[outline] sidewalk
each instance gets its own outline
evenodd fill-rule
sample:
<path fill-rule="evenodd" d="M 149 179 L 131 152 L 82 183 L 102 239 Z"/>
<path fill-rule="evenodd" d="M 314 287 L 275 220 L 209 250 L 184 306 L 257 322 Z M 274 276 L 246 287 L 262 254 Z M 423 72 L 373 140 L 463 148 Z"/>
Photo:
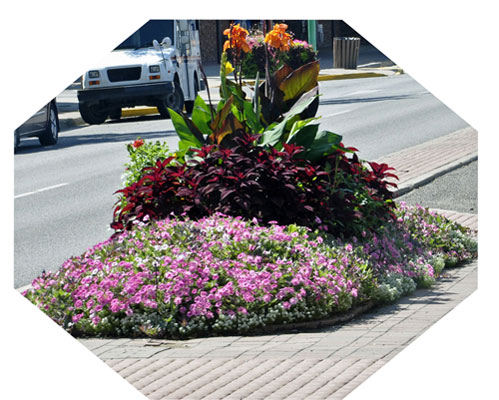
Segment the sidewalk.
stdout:
<path fill-rule="evenodd" d="M 118 340 L 92 339 L 79 341 L 100 358 L 149 399 L 342 399 L 468 296 L 476 289 L 477 275 L 477 262 L 453 269 L 431 289 L 418 290 L 413 294 L 400 300 L 397 304 L 384 307 L 362 315 L 351 322 L 317 331 L 250 337 L 239 336 L 188 340 L 184 342 L 122 339 Z"/>
<path fill-rule="evenodd" d="M 322 399 L 342 399 L 472 293 L 477 287 L 477 260 L 459 268 L 449 269 L 432 289 L 422 289 L 392 305 L 374 309 L 342 324 L 314 330 L 305 330 L 258 336 L 238 336 L 194 339 L 183 341 L 136 339 L 80 339 L 79 342 L 88 348 L 149 399 Z M 470 127 L 431 142 L 395 153 L 378 161 L 397 167 L 400 180 L 400 193 L 422 184 L 442 173 L 477 158 L 477 132 Z M 473 229 L 477 229 L 478 215 L 439 210 L 451 218 Z"/>

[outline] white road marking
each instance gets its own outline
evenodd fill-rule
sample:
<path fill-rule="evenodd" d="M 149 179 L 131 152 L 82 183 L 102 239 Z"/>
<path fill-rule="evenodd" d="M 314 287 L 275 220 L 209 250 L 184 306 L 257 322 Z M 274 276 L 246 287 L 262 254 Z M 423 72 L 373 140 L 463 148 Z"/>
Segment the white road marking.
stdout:
<path fill-rule="evenodd" d="M 354 95 L 365 94 L 369 94 L 379 92 L 382 90 L 380 89 L 369 89 L 371 90 L 365 89 L 367 90 L 361 90 L 349 93 L 342 96 L 342 97 L 346 97 Z"/>
<path fill-rule="evenodd" d="M 348 110 L 339 111 L 335 113 L 325 115 L 324 117 L 327 118 L 325 117 L 330 117 L 339 115 L 347 113 L 352 111 L 352 109 L 348 109 Z"/>
<path fill-rule="evenodd" d="M 15 196 L 14 195 L 14 199 L 15 199 L 31 195 L 45 191 L 57 188 L 68 185 L 68 183 L 60 183 L 62 184 L 55 185 L 48 187 L 29 192 Z"/>

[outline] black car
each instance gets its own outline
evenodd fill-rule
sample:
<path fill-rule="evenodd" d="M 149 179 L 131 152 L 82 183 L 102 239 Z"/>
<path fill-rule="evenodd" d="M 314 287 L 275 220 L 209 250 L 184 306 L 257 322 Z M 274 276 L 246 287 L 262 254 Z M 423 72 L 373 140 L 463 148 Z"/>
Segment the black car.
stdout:
<path fill-rule="evenodd" d="M 33 137 L 38 137 L 41 145 L 46 146 L 54 145 L 57 143 L 60 129 L 60 127 L 57 108 L 55 99 L 46 105 L 25 122 L 25 123 L 15 130 L 14 135 L 14 149 L 16 150 L 18 147 L 22 138 Z"/>

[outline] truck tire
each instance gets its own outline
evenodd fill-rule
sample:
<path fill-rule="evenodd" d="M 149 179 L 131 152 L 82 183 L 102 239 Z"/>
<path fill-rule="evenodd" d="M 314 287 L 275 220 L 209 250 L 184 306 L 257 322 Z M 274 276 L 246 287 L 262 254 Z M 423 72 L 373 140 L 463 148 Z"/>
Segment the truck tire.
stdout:
<path fill-rule="evenodd" d="M 98 106 L 89 106 L 85 103 L 79 103 L 79 110 L 83 120 L 90 125 L 104 123 L 108 116 L 108 113 L 100 110 Z"/>
<path fill-rule="evenodd" d="M 175 84 L 174 92 L 164 97 L 162 101 L 157 105 L 157 109 L 163 118 L 169 118 L 168 108 L 172 108 L 175 112 L 180 113 L 182 112 L 184 105 L 184 97 L 183 92 L 179 84 Z"/>
<path fill-rule="evenodd" d="M 109 118 L 112 120 L 118 121 L 121 119 L 122 115 L 122 109 L 120 108 L 115 108 L 117 109 L 112 109 L 109 114 Z"/>
<path fill-rule="evenodd" d="M 49 104 L 49 108 L 48 112 L 49 114 L 46 129 L 38 136 L 40 144 L 43 146 L 48 146 L 56 144 L 58 140 L 59 130 L 59 124 L 57 112 L 55 107 L 51 104 Z"/>

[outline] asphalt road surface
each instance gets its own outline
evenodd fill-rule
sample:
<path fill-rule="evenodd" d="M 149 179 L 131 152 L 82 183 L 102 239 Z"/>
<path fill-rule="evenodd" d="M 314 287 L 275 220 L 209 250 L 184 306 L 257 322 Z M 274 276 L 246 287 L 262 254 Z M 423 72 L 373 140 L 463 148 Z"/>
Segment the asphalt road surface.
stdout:
<path fill-rule="evenodd" d="M 432 208 L 445 210 L 449 210 L 472 214 L 478 214 L 478 162 L 476 161 L 469 164 L 447 174 L 437 178 L 428 184 L 420 188 L 416 189 L 397 199 L 411 205 L 421 205 Z"/>
<path fill-rule="evenodd" d="M 62 132 L 57 146 L 43 149 L 35 139 L 24 141 L 15 157 L 15 204 L 14 285 L 19 288 L 29 283 L 44 270 L 56 270 L 70 256 L 80 254 L 90 247 L 108 238 L 112 232 L 109 228 L 115 197 L 113 193 L 121 187 L 121 178 L 127 158 L 126 145 L 138 137 L 148 140 L 166 140 L 172 150 L 176 149 L 177 138 L 170 121 L 151 116 L 135 118 L 93 126 L 87 126 Z M 344 145 L 357 147 L 363 159 L 374 159 L 452 132 L 468 125 L 407 75 L 391 77 L 321 82 L 321 104 L 319 110 L 321 127 L 343 135 Z"/>

